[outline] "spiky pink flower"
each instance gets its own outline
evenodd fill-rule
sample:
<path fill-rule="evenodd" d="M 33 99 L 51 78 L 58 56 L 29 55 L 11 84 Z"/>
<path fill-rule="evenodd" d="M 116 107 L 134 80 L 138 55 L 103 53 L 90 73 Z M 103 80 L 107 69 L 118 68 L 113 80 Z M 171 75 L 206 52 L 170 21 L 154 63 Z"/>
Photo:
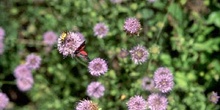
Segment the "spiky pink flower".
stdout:
<path fill-rule="evenodd" d="M 209 97 L 209 100 L 215 104 L 217 103 L 219 98 L 220 98 L 220 96 L 218 96 L 217 92 L 212 91 L 212 92 Z"/>
<path fill-rule="evenodd" d="M 99 109 L 97 105 L 98 104 L 96 104 L 89 100 L 81 100 L 76 106 L 76 110 L 98 110 Z"/>
<path fill-rule="evenodd" d="M 173 77 L 166 75 L 161 75 L 159 76 L 154 78 L 155 84 L 156 85 L 155 88 L 159 89 L 162 93 L 166 93 L 172 90 L 173 86 L 174 86 Z"/>
<path fill-rule="evenodd" d="M 33 69 L 38 69 L 40 67 L 41 61 L 41 57 L 37 55 L 32 53 L 33 54 L 29 54 L 26 58 L 26 63 L 25 63 L 28 68 Z"/>
<path fill-rule="evenodd" d="M 43 43 L 46 45 L 52 46 L 53 45 L 57 42 L 57 39 L 58 37 L 56 33 L 52 31 L 48 31 L 44 33 L 43 38 Z"/>
<path fill-rule="evenodd" d="M 141 25 L 138 19 L 137 19 L 133 17 L 129 17 L 131 18 L 127 18 L 125 21 L 124 25 L 124 29 L 127 33 L 132 34 L 138 34 L 141 29 Z"/>
<path fill-rule="evenodd" d="M 4 93 L 0 92 L 0 110 L 4 110 L 8 104 L 9 102 L 9 100 L 8 96 Z"/>
<path fill-rule="evenodd" d="M 31 70 L 26 66 L 26 65 L 23 64 L 19 65 L 15 68 L 14 73 L 15 78 L 23 78 L 32 76 Z"/>
<path fill-rule="evenodd" d="M 5 31 L 1 26 L 0 28 L 0 41 L 3 41 L 5 35 Z"/>
<path fill-rule="evenodd" d="M 149 54 L 148 50 L 145 50 L 147 49 L 143 46 L 139 45 L 137 46 L 136 46 L 132 49 L 128 52 L 130 52 L 132 61 L 136 64 L 141 64 L 145 62 L 146 62 L 147 58 L 148 60 Z"/>
<path fill-rule="evenodd" d="M 146 110 L 147 108 L 147 103 L 143 97 L 141 96 L 136 95 L 136 96 L 130 98 L 128 102 L 127 101 L 128 110 Z"/>
<path fill-rule="evenodd" d="M 79 35 L 79 34 L 72 32 L 68 32 L 61 34 L 61 35 L 58 39 L 58 47 L 59 53 L 60 53 L 65 56 L 71 55 L 70 56 L 74 57 L 75 55 L 76 50 L 82 45 L 85 41 L 84 37 Z"/>
<path fill-rule="evenodd" d="M 99 82 L 91 82 L 87 87 L 87 91 L 86 91 L 88 96 L 98 98 L 102 97 L 104 95 L 105 87 Z"/>
<path fill-rule="evenodd" d="M 152 79 L 148 77 L 144 77 L 142 80 L 142 87 L 144 90 L 148 90 L 149 91 L 153 90 L 155 85 L 153 79 Z"/>
<path fill-rule="evenodd" d="M 156 1 L 157 0 L 148 0 L 148 2 L 152 3 Z"/>
<path fill-rule="evenodd" d="M 153 94 L 149 95 L 147 102 L 148 108 L 150 108 L 150 110 L 166 110 L 168 103 L 167 98 L 164 96 L 160 94 L 155 93 L 151 93 Z"/>
<path fill-rule="evenodd" d="M 96 76 L 100 76 L 101 74 L 105 74 L 107 72 L 108 68 L 106 61 L 100 58 L 97 58 L 93 59 L 93 60 L 89 62 L 88 68 L 91 75 Z"/>
<path fill-rule="evenodd" d="M 31 89 L 33 85 L 34 81 L 32 76 L 28 77 L 26 77 L 18 78 L 16 80 L 16 84 L 19 90 L 23 91 L 27 91 Z"/>
<path fill-rule="evenodd" d="M 171 77 L 172 77 L 172 73 L 171 72 L 168 68 L 164 67 L 159 67 L 154 73 L 154 78 L 157 77 L 159 77 L 161 75 L 167 75 Z"/>
<path fill-rule="evenodd" d="M 98 37 L 98 38 L 102 38 L 106 36 L 109 30 L 109 29 L 105 23 L 97 23 L 94 27 L 93 29 L 94 33 L 94 35 Z"/>
<path fill-rule="evenodd" d="M 118 55 L 119 58 L 126 58 L 129 54 L 129 52 L 125 49 L 121 49 L 120 53 Z"/>

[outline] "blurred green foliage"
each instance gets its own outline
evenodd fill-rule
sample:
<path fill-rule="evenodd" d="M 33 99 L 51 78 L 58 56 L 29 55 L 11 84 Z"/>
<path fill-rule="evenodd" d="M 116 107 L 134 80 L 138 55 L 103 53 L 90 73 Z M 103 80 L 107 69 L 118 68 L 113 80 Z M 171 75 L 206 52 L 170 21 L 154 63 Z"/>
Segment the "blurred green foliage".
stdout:
<path fill-rule="evenodd" d="M 220 35 L 219 31 L 220 23 L 220 6 L 217 0 L 158 0 L 154 3 L 150 3 L 145 0 L 126 0 L 120 4 L 114 4 L 107 0 L 0 0 L 0 26 L 4 28 L 6 32 L 5 41 L 5 51 L 3 55 L 0 55 L 0 86 L 3 85 L 2 81 L 12 74 L 15 67 L 23 62 L 28 54 L 34 52 L 42 57 L 42 61 L 41 68 L 33 72 L 35 82 L 34 86 L 30 91 L 26 92 L 31 101 L 26 106 L 20 106 L 15 103 L 11 104 L 11 109 L 22 110 L 73 110 L 79 100 L 90 98 L 86 95 L 86 87 L 92 81 L 100 81 L 106 88 L 105 95 L 99 99 L 91 99 L 99 105 L 103 110 L 127 110 L 126 103 L 130 97 L 139 94 L 146 98 L 151 92 L 145 91 L 141 88 L 141 81 L 142 77 L 147 76 L 152 77 L 154 72 L 158 67 L 163 66 L 170 68 L 173 72 L 175 83 L 174 89 L 168 94 L 169 105 L 168 110 L 218 110 L 220 106 L 212 104 L 207 97 L 211 91 L 216 91 L 220 93 L 219 85 L 220 65 Z M 64 31 L 79 31 L 86 37 L 86 49 L 91 59 L 98 57 L 104 58 L 108 62 L 109 70 L 104 76 L 94 77 L 90 75 L 86 66 L 82 65 L 74 59 L 69 57 L 64 58 L 57 50 L 56 45 L 49 53 L 45 51 L 45 47 L 42 43 L 43 37 L 43 33 L 50 30 L 55 32 L 59 35 Z M 141 65 L 135 65 L 129 57 L 124 59 L 118 57 L 121 48 L 130 49 L 138 44 L 142 44 L 151 51 L 150 58 L 147 62 Z M 139 19 L 142 25 L 142 30 L 139 36 L 135 35 L 127 35 L 123 30 L 123 26 L 124 22 L 127 17 L 135 17 Z M 100 39 L 96 38 L 93 33 L 93 26 L 99 22 L 103 22 L 107 24 L 110 30 L 106 38 Z M 158 49 L 159 53 L 154 53 L 154 49 Z M 125 96 L 125 98 L 120 97 Z"/>

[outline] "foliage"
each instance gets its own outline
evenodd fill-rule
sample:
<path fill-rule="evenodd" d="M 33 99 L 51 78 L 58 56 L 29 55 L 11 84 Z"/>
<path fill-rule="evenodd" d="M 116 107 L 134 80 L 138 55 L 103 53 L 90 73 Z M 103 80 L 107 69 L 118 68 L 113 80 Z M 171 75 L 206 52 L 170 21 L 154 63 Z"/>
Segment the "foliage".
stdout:
<path fill-rule="evenodd" d="M 141 79 L 145 76 L 152 77 L 155 70 L 162 66 L 167 67 L 173 72 L 175 85 L 173 90 L 167 95 L 168 99 L 168 110 L 182 110 L 186 109 L 191 110 L 218 110 L 220 106 L 212 104 L 208 99 L 208 94 L 212 91 L 216 91 L 220 94 L 219 84 L 220 68 L 220 35 L 219 31 L 220 7 L 217 0 L 195 0 L 196 2 L 189 0 L 158 0 L 154 3 L 150 3 L 146 0 L 125 0 L 120 4 L 114 4 L 107 0 L 0 0 L 0 26 L 4 28 L 6 32 L 4 42 L 5 46 L 4 50 L 4 54 L 0 55 L 0 86 L 2 91 L 7 93 L 13 104 L 8 107 L 13 109 L 20 110 L 48 110 L 52 109 L 65 110 L 72 110 L 81 99 L 90 99 L 97 103 L 103 110 L 116 110 L 127 109 L 126 104 L 130 97 L 137 95 L 141 95 L 146 99 L 151 92 L 141 89 Z M 71 31 L 80 32 L 85 36 L 86 42 L 86 47 L 85 49 L 88 53 L 91 60 L 98 57 L 105 59 L 108 63 L 109 70 L 105 75 L 98 77 L 91 76 L 88 71 L 88 67 L 80 63 L 76 58 L 64 57 L 59 53 L 56 44 L 49 53 L 46 51 L 46 47 L 43 43 L 43 33 L 51 30 L 60 35 L 64 31 Z M 27 92 L 19 92 L 15 85 L 3 83 L 7 81 L 15 82 L 13 76 L 13 72 L 16 66 L 24 62 L 26 56 L 31 53 L 35 53 L 41 56 L 42 60 L 41 67 L 33 72 L 35 82 L 33 88 Z M 121 49 L 125 49 L 129 50 L 138 44 L 142 44 L 150 51 L 150 57 L 146 62 L 141 65 L 137 65 L 132 62 L 129 56 L 123 59 L 118 56 Z M 142 29 L 139 35 L 132 35 L 126 34 L 123 29 L 124 22 L 127 17 L 135 17 L 139 19 L 142 25 Z M 104 85 L 106 90 L 104 96 L 98 99 L 88 97 L 86 94 L 87 85 L 93 81 L 99 81 Z M 109 31 L 108 35 L 102 39 L 95 37 L 93 32 L 93 28 L 98 22 L 103 22 L 108 25 Z"/>

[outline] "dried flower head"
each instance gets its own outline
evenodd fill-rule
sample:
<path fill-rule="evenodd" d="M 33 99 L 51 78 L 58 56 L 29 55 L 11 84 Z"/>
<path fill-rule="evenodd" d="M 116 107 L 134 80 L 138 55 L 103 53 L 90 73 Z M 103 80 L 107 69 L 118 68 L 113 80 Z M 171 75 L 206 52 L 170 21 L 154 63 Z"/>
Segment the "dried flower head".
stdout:
<path fill-rule="evenodd" d="M 143 97 L 141 96 L 136 95 L 136 96 L 130 98 L 128 102 L 127 101 L 128 110 L 146 110 L 147 108 L 147 103 Z"/>
<path fill-rule="evenodd" d="M 93 60 L 89 62 L 88 68 L 91 75 L 96 76 L 100 76 L 101 74 L 105 74 L 107 72 L 108 68 L 106 61 L 100 58 L 97 58 L 93 59 Z"/>
<path fill-rule="evenodd" d="M 210 94 L 209 99 L 209 100 L 215 104 L 217 103 L 219 98 L 220 98 L 220 96 L 218 96 L 217 92 L 214 92 L 214 91 Z"/>
<path fill-rule="evenodd" d="M 106 36 L 109 30 L 106 24 L 102 23 L 97 23 L 94 27 L 94 29 L 93 27 L 94 35 L 98 37 L 98 38 L 102 38 Z"/>
<path fill-rule="evenodd" d="M 125 49 L 121 49 L 120 53 L 118 55 L 119 58 L 126 58 L 129 54 L 129 52 Z"/>
<path fill-rule="evenodd" d="M 1 26 L 0 28 L 0 41 L 3 41 L 5 35 L 5 31 Z"/>
<path fill-rule="evenodd" d="M 15 68 L 14 73 L 15 78 L 23 78 L 32 76 L 31 70 L 26 66 L 26 65 L 23 64 L 19 65 Z"/>
<path fill-rule="evenodd" d="M 99 82 L 91 82 L 87 87 L 87 95 L 91 97 L 99 98 L 103 96 L 104 95 L 105 87 Z"/>
<path fill-rule="evenodd" d="M 76 110 L 98 110 L 99 109 L 97 104 L 96 104 L 89 100 L 81 100 L 78 104 L 77 103 Z"/>
<path fill-rule="evenodd" d="M 4 45 L 3 41 L 0 41 L 0 54 L 1 56 L 4 52 Z"/>
<path fill-rule="evenodd" d="M 132 34 L 138 34 L 141 29 L 141 25 L 138 19 L 131 17 L 132 18 L 127 18 L 125 21 L 124 25 L 124 29 L 127 33 Z"/>
<path fill-rule="evenodd" d="M 148 59 L 149 53 L 146 49 L 146 48 L 140 45 L 137 46 L 135 46 L 132 50 L 128 51 L 130 52 L 132 61 L 136 64 L 142 64 L 143 63 Z"/>
<path fill-rule="evenodd" d="M 16 80 L 16 84 L 19 90 L 23 91 L 27 91 L 31 89 L 33 85 L 34 81 L 32 76 L 28 77 L 18 78 Z"/>
<path fill-rule="evenodd" d="M 5 93 L 0 92 L 0 110 L 4 110 L 4 107 L 5 109 L 8 104 L 9 102 L 9 99 Z"/>
<path fill-rule="evenodd" d="M 57 42 L 57 38 L 58 38 L 57 34 L 52 31 L 48 31 L 44 33 L 43 38 L 43 43 L 46 45 L 52 46 L 53 45 Z"/>
<path fill-rule="evenodd" d="M 166 110 L 168 103 L 167 98 L 165 96 L 155 93 L 151 93 L 153 94 L 149 95 L 147 102 L 147 104 L 150 109 L 151 110 Z"/>
<path fill-rule="evenodd" d="M 32 53 L 33 54 L 29 54 L 26 58 L 26 63 L 25 63 L 28 68 L 33 69 L 38 69 L 40 67 L 41 61 L 41 57 Z"/>
<path fill-rule="evenodd" d="M 65 56 L 71 55 L 73 58 L 75 55 L 76 50 L 85 42 L 85 41 L 84 37 L 79 35 L 79 34 L 72 32 L 63 32 L 59 38 L 58 39 L 58 47 L 59 53 L 63 54 Z"/>
<path fill-rule="evenodd" d="M 142 88 L 145 90 L 149 91 L 153 90 L 155 85 L 154 86 L 154 82 L 153 79 L 152 79 L 148 77 L 144 77 L 142 80 Z"/>
<path fill-rule="evenodd" d="M 159 89 L 162 93 L 166 93 L 172 90 L 173 86 L 174 86 L 173 77 L 168 75 L 161 75 L 159 76 L 154 78 L 155 84 L 156 85 L 155 88 Z"/>

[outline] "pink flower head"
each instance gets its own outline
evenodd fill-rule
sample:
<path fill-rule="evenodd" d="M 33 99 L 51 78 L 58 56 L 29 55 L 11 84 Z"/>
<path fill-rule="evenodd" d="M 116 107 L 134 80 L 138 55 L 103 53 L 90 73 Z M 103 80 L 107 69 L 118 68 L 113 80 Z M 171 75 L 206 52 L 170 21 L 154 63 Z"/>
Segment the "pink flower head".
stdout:
<path fill-rule="evenodd" d="M 4 110 L 4 107 L 5 109 L 8 104 L 9 102 L 9 99 L 5 93 L 0 92 L 0 110 Z"/>
<path fill-rule="evenodd" d="M 32 53 L 33 54 L 28 55 L 26 58 L 26 66 L 31 69 L 38 69 L 40 67 L 41 61 L 41 57 Z"/>
<path fill-rule="evenodd" d="M 100 76 L 101 74 L 105 74 L 107 72 L 108 68 L 106 61 L 100 58 L 97 58 L 93 59 L 93 60 L 89 62 L 88 68 L 91 75 L 96 76 Z"/>
<path fill-rule="evenodd" d="M 76 110 L 98 110 L 98 108 L 97 104 L 96 104 L 89 100 L 81 100 L 78 104 L 77 103 Z"/>
<path fill-rule="evenodd" d="M 15 78 L 23 78 L 32 76 L 31 70 L 25 65 L 21 64 L 23 65 L 19 65 L 15 68 L 14 73 Z"/>
<path fill-rule="evenodd" d="M 141 25 L 139 21 L 138 20 L 138 19 L 131 17 L 132 18 L 127 18 L 125 21 L 124 25 L 124 29 L 127 33 L 132 34 L 138 34 L 141 29 Z"/>
<path fill-rule="evenodd" d="M 150 95 L 149 96 L 147 102 L 148 108 L 150 108 L 150 110 L 166 110 L 168 103 L 167 98 L 164 96 L 159 94 L 153 93 Z"/>
<path fill-rule="evenodd" d="M 94 35 L 98 37 L 98 38 L 102 38 L 106 36 L 109 30 L 106 24 L 102 23 L 97 23 L 94 27 L 94 29 L 93 27 Z"/>
<path fill-rule="evenodd" d="M 123 2 L 123 0 L 110 0 L 112 3 L 119 4 Z"/>
<path fill-rule="evenodd" d="M 137 96 L 139 95 L 132 97 L 131 97 L 127 103 L 128 109 L 129 110 L 146 110 L 147 108 L 147 103 L 143 97 L 141 96 Z"/>
<path fill-rule="evenodd" d="M 214 91 L 210 94 L 209 99 L 209 100 L 215 104 L 217 104 L 218 100 L 220 97 L 220 96 L 218 96 L 217 92 L 214 92 Z"/>
<path fill-rule="evenodd" d="M 159 75 L 161 76 L 157 77 L 154 78 L 155 84 L 156 85 L 155 88 L 159 89 L 162 93 L 166 93 L 172 90 L 173 86 L 174 86 L 173 77 L 166 75 Z"/>
<path fill-rule="evenodd" d="M 72 32 L 65 32 L 63 33 L 62 33 L 60 37 L 58 39 L 58 47 L 59 53 L 60 53 L 65 56 L 71 55 L 73 58 L 75 55 L 76 50 L 85 42 L 85 41 L 84 37 L 76 33 Z"/>
<path fill-rule="evenodd" d="M 139 46 L 135 46 L 132 50 L 128 51 L 130 52 L 132 61 L 136 64 L 141 64 L 145 62 L 146 62 L 147 58 L 148 60 L 149 54 L 149 53 L 144 46 L 138 45 Z"/>
<path fill-rule="evenodd" d="M 58 36 L 57 35 L 57 34 L 52 31 L 48 31 L 44 33 L 43 37 L 43 41 L 45 45 L 49 45 L 50 46 L 54 45 L 57 41 Z"/>
<path fill-rule="evenodd" d="M 33 85 L 34 81 L 32 76 L 28 77 L 18 78 L 16 80 L 16 84 L 19 90 L 23 91 L 27 91 L 31 89 Z"/>
<path fill-rule="evenodd" d="M 87 92 L 88 96 L 98 98 L 102 97 L 104 95 L 105 87 L 99 82 L 92 82 L 88 85 L 87 90 Z"/>

